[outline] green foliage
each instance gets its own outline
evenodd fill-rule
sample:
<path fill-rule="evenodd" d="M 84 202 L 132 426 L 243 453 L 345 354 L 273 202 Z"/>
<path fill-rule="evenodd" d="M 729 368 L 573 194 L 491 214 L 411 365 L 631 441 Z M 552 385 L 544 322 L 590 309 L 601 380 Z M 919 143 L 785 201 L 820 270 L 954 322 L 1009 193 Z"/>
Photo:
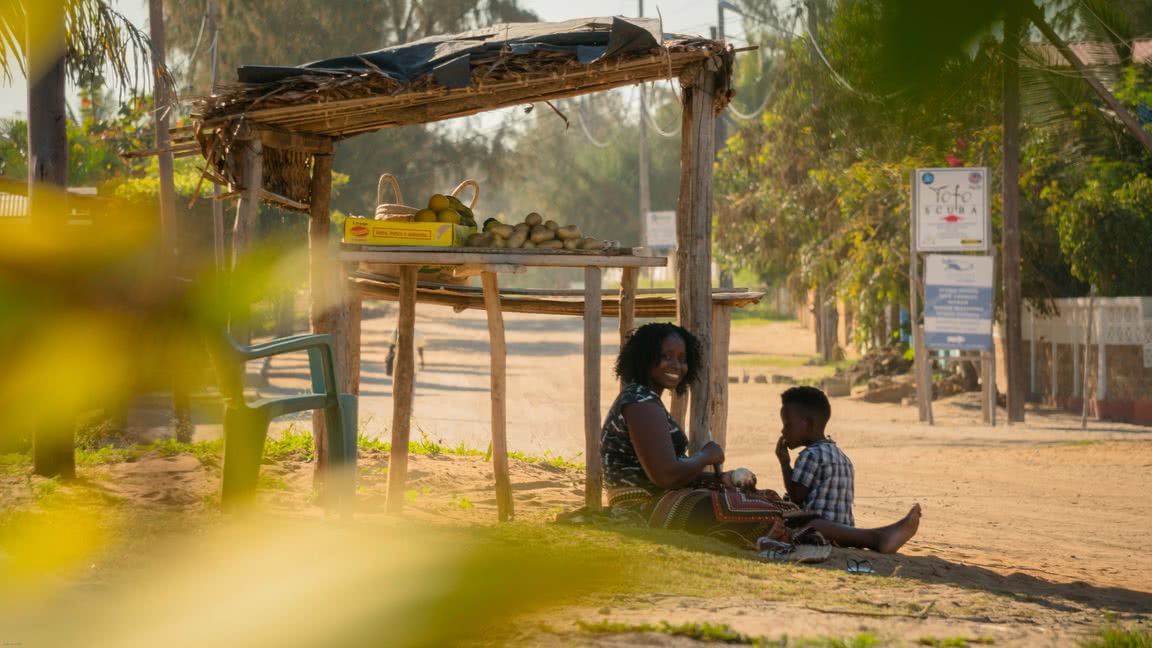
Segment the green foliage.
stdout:
<path fill-rule="evenodd" d="M 746 268 L 799 292 L 818 287 L 830 289 L 854 310 L 857 339 L 878 340 L 891 304 L 908 302 L 909 175 L 913 168 L 958 165 L 1000 168 L 1001 33 L 993 28 L 1001 3 L 978 2 L 958 23 L 950 20 L 947 35 L 927 27 L 936 11 L 907 0 L 888 0 L 877 3 L 817 3 L 814 38 L 773 40 L 773 87 L 764 113 L 758 123 L 745 125 L 729 140 L 716 169 L 716 254 L 723 264 Z M 1025 120 L 1022 131 L 1020 225 L 1023 293 L 1032 300 L 1084 295 L 1090 282 L 1100 283 L 1105 295 L 1140 294 L 1152 264 L 1152 253 L 1139 243 L 1149 239 L 1149 192 L 1145 177 L 1152 177 L 1152 159 L 1107 112 L 1082 79 L 1044 69 L 1044 63 L 1026 49 L 1022 56 L 1036 59 L 1021 72 Z M 1086 3 L 1047 3 L 1048 17 L 1060 29 L 1074 36 L 1129 33 L 1125 17 L 1142 22 L 1144 13 L 1094 0 Z M 1138 103 L 1152 104 L 1152 72 L 1145 66 L 1129 65 L 1119 69 L 1115 93 L 1133 113 Z M 991 206 L 994 243 L 1001 231 L 1000 179 L 993 173 Z M 1125 62 L 1125 40 L 1103 35 Z M 931 35 L 932 43 L 913 44 L 922 35 Z M 905 32 L 912 23 L 924 28 Z"/>
<path fill-rule="evenodd" d="M 310 462 L 314 457 L 314 444 L 312 432 L 297 430 L 295 425 L 291 425 L 277 438 L 271 438 L 266 441 L 264 451 L 264 463 L 289 460 L 293 461 Z"/>
<path fill-rule="evenodd" d="M 127 441 L 127 437 L 123 428 L 113 419 L 100 414 L 93 416 L 81 421 L 77 426 L 75 433 L 75 446 L 81 450 L 98 450 L 107 446 L 123 446 Z"/>
<path fill-rule="evenodd" d="M 960 636 L 944 638 L 939 638 L 931 635 L 919 638 L 918 645 L 929 646 L 936 648 L 965 648 L 972 645 L 990 645 L 996 643 L 994 638 L 987 636 L 972 637 L 964 636 Z"/>
<path fill-rule="evenodd" d="M 195 456 L 203 465 L 210 466 L 218 465 L 223 455 L 224 445 L 224 439 L 208 441 L 185 442 L 174 439 L 164 439 L 156 441 L 146 448 L 157 452 L 163 456 L 172 456 L 186 453 Z"/>
<path fill-rule="evenodd" d="M 1152 630 L 1146 627 L 1136 626 L 1128 628 L 1124 628 L 1117 625 L 1110 625 L 1098 631 L 1100 635 L 1082 643 L 1085 648 L 1152 648 Z"/>
<path fill-rule="evenodd" d="M 120 448 L 109 446 L 104 446 L 97 449 L 77 449 L 75 455 L 76 466 L 92 466 L 136 461 L 142 455 L 136 447 Z"/>
<path fill-rule="evenodd" d="M 518 451 L 510 451 L 508 454 L 509 458 L 528 463 L 540 463 L 560 468 L 577 469 L 584 469 L 585 465 L 565 458 L 558 455 L 553 455 L 549 450 L 545 450 L 543 455 L 534 455 Z"/>
<path fill-rule="evenodd" d="M 726 624 L 716 624 L 692 622 L 675 624 L 665 621 L 655 624 L 650 623 L 634 624 L 604 620 L 597 622 L 577 621 L 576 625 L 582 631 L 595 634 L 646 633 L 658 633 L 687 638 L 703 642 L 751 645 L 759 647 L 834 648 L 871 648 L 879 643 L 873 635 L 865 633 L 846 639 L 816 638 L 795 638 L 785 637 L 778 641 L 748 635 L 738 632 Z"/>
<path fill-rule="evenodd" d="M 257 487 L 264 490 L 273 490 L 286 491 L 290 489 L 289 485 L 282 476 L 270 474 L 268 471 L 262 471 L 258 474 Z"/>
<path fill-rule="evenodd" d="M 1059 216 L 1061 249 L 1070 261 L 1073 274 L 1084 282 L 1097 285 L 1101 295 L 1107 296 L 1142 295 L 1148 292 L 1148 277 L 1152 275 L 1152 252 L 1146 243 L 1152 240 L 1152 179 L 1142 173 L 1131 176 L 1131 165 L 1106 165 L 1096 179 L 1089 180 L 1086 186 L 1074 194 Z M 1122 176 L 1132 177 L 1126 181 L 1120 180 L 1108 167 L 1123 166 Z M 1118 181 L 1122 183 L 1114 189 L 1107 185 Z"/>

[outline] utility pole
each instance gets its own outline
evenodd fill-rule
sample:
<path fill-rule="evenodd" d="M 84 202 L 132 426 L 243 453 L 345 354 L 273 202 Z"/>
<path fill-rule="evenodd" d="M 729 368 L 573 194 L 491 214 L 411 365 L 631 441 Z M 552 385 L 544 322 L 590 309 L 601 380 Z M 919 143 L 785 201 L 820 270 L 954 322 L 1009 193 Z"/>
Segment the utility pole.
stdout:
<path fill-rule="evenodd" d="M 639 100 L 640 119 L 639 131 L 639 205 L 641 244 L 647 246 L 647 219 L 650 207 L 649 169 L 647 129 L 647 113 L 645 87 L 642 82 L 639 86 L 640 95 Z M 638 0 L 639 17 L 644 17 L 644 0 Z"/>
<path fill-rule="evenodd" d="M 1007 377 L 1008 422 L 1023 422 L 1025 418 L 1024 368 L 1022 358 L 1020 251 L 1020 240 L 1018 210 L 1019 182 L 1019 118 L 1020 114 L 1018 57 L 1021 32 L 1021 15 L 1016 2 L 1007 2 L 1006 9 L 1003 50 L 1003 76 L 1002 227 L 1002 252 L 1003 292 L 1005 312 L 1005 365 Z"/>
<path fill-rule="evenodd" d="M 224 225 L 223 204 L 219 198 L 220 192 L 219 185 L 213 183 L 213 199 L 212 203 L 213 225 L 213 239 L 217 276 L 222 277 L 228 265 L 224 244 Z M 211 86 L 210 90 L 212 94 L 216 94 L 218 87 L 218 29 L 215 0 L 207 0 L 207 28 L 209 40 Z"/>
<path fill-rule="evenodd" d="M 725 113 L 721 113 L 716 119 L 715 132 L 716 147 L 714 151 L 718 161 L 721 153 L 726 147 L 727 131 L 727 118 Z M 740 13 L 740 9 L 731 3 L 724 1 L 719 1 L 717 7 L 718 16 L 717 31 L 718 39 L 722 41 L 726 39 L 724 12 L 725 8 Z M 734 284 L 732 273 L 727 268 L 721 267 L 719 271 L 719 287 L 724 288 L 731 288 Z"/>

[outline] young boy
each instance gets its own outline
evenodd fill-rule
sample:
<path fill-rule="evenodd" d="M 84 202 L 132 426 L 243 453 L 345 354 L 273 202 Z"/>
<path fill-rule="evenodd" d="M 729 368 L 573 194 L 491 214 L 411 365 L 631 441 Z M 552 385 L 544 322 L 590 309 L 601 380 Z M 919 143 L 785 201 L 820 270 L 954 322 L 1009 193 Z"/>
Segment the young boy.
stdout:
<path fill-rule="evenodd" d="M 780 462 L 784 484 L 790 499 L 803 509 L 818 514 L 824 519 L 848 526 L 855 526 L 852 510 L 854 493 L 854 472 L 852 463 L 833 441 L 825 436 L 825 428 L 831 416 L 830 402 L 822 391 L 813 387 L 801 386 L 788 389 L 782 395 L 781 417 L 783 424 L 782 433 L 776 447 L 776 454 Z M 805 446 L 792 467 L 789 449 Z"/>
<path fill-rule="evenodd" d="M 854 475 L 852 463 L 833 441 L 825 437 L 825 428 L 832 414 L 829 402 L 824 392 L 812 387 L 793 387 L 782 393 L 781 417 L 783 424 L 782 435 L 777 444 L 776 453 L 781 465 L 784 484 L 790 498 L 803 509 L 820 515 L 821 519 L 814 520 L 808 524 L 839 547 L 865 548 L 884 553 L 894 553 L 917 533 L 922 512 L 919 504 L 914 504 L 905 517 L 895 523 L 876 528 L 856 528 L 852 514 Z M 805 446 L 797 458 L 795 468 L 791 466 L 789 449 Z"/>

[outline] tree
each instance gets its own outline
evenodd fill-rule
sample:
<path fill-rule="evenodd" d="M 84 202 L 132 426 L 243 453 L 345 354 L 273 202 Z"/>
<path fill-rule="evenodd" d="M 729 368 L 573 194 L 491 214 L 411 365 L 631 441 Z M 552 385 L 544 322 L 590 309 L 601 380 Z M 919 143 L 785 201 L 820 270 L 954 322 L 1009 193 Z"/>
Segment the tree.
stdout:
<path fill-rule="evenodd" d="M 24 0 L 6 4 L 0 15 L 0 65 L 9 75 L 8 60 L 19 61 L 29 80 L 28 136 L 29 204 L 31 218 L 50 228 L 63 224 L 66 215 L 62 198 L 67 182 L 67 142 L 64 90 L 65 70 L 71 71 L 75 78 L 96 76 L 106 63 L 110 64 L 116 77 L 127 85 L 130 80 L 129 60 L 146 50 L 147 39 L 126 20 L 101 0 Z M 35 431 L 34 450 L 34 470 L 37 474 L 70 478 L 75 474 L 72 428 L 53 427 Z M 59 371 L 66 371 L 66 367 L 55 367 Z"/>

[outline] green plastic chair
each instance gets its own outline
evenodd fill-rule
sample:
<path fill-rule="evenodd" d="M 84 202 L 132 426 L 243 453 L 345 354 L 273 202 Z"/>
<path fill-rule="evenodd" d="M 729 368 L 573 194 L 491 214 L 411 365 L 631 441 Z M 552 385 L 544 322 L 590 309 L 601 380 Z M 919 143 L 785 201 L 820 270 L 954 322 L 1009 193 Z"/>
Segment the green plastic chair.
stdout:
<path fill-rule="evenodd" d="M 225 399 L 222 504 L 225 508 L 234 508 L 254 496 L 270 421 L 284 414 L 323 409 L 328 447 L 328 477 L 322 497 L 326 505 L 337 507 L 350 503 L 353 496 L 356 459 L 357 396 L 350 394 L 338 394 L 331 336 L 324 334 L 303 334 L 246 347 L 239 345 L 226 334 L 212 347 L 221 393 Z M 262 398 L 247 402 L 244 397 L 245 362 L 298 351 L 308 351 L 313 393 L 286 397 Z"/>

